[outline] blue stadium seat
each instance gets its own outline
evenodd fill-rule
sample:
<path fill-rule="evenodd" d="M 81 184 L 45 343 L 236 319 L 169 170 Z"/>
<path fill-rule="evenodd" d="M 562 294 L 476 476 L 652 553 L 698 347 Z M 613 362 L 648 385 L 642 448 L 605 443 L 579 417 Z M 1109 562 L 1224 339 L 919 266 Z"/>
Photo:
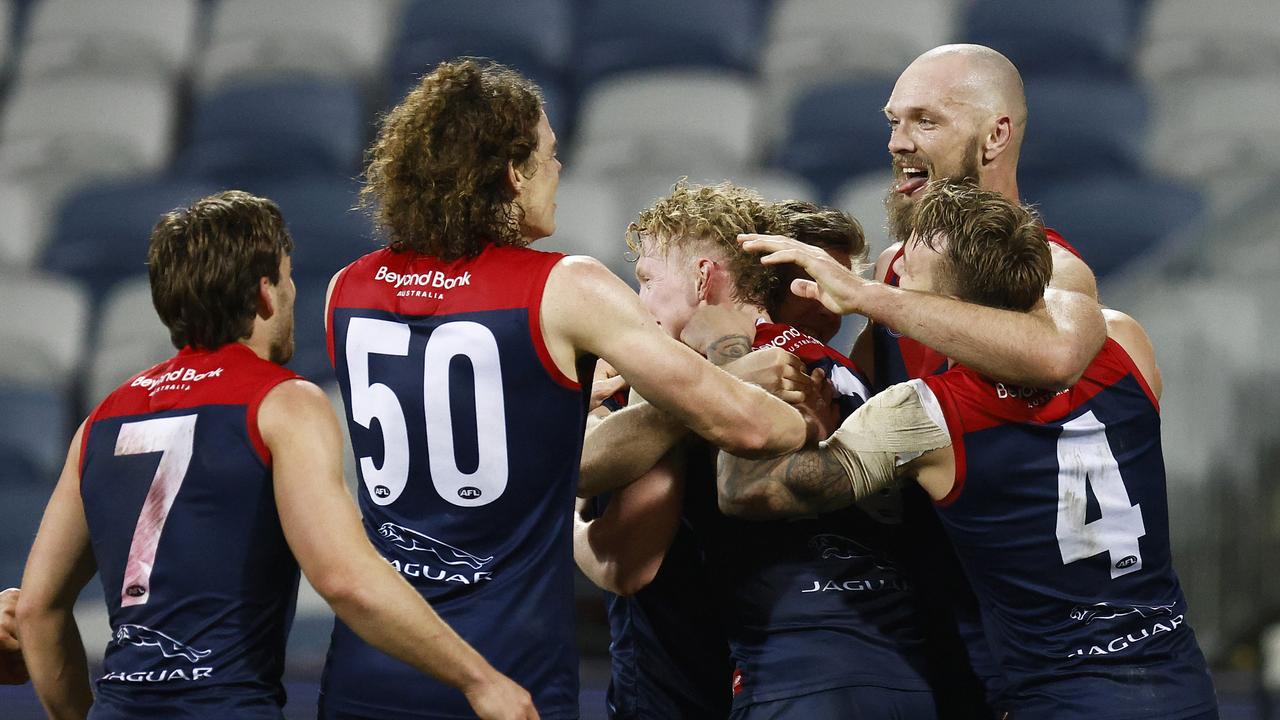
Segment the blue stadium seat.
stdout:
<path fill-rule="evenodd" d="M 1150 112 L 1147 99 L 1138 86 L 1129 82 L 1075 77 L 1041 77 L 1027 79 L 1026 86 L 1029 120 L 1020 160 L 1020 172 L 1025 183 L 1038 186 L 1055 178 L 1082 174 L 1138 172 L 1142 166 Z"/>
<path fill-rule="evenodd" d="M 327 282 L 334 273 L 358 257 L 378 247 L 373 240 L 373 229 L 370 217 L 364 210 L 357 210 L 359 184 L 340 177 L 322 176 L 270 182 L 266 181 L 248 186 L 252 192 L 271 199 L 279 205 L 295 245 L 292 257 L 293 276 L 301 282 L 311 280 Z"/>
<path fill-rule="evenodd" d="M 59 389 L 51 387 L 24 387 L 6 382 L 0 385 L 0 405 L 4 410 L 0 415 L 0 488 L 19 486 L 34 487 L 51 486 L 61 468 L 74 427 L 71 422 L 69 400 Z"/>
<path fill-rule="evenodd" d="M 336 382 L 336 376 L 328 360 L 324 317 L 325 295 L 329 279 L 303 279 L 296 283 L 297 293 L 295 308 L 295 351 L 288 367 L 304 377 L 319 384 Z"/>
<path fill-rule="evenodd" d="M 406 5 L 398 25 L 399 29 L 389 69 L 393 93 L 397 99 L 423 75 L 444 60 L 462 56 L 487 57 L 515 68 L 541 84 L 559 84 L 567 61 L 571 40 L 570 0 L 499 0 L 477 3 L 466 0 L 413 0 Z"/>
<path fill-rule="evenodd" d="M 1047 224 L 1062 233 L 1066 240 L 1077 248 L 1099 277 L 1112 273 L 1157 247 L 1160 241 L 1197 220 L 1203 212 L 1204 202 L 1199 193 L 1181 185 L 1136 175 L 1106 174 L 1067 181 L 1046 189 L 1040 197 L 1027 197 L 1037 204 Z"/>
<path fill-rule="evenodd" d="M 1116 77 L 1127 74 L 1135 39 L 1135 16 L 1131 0 L 1077 0 L 1073 2 L 1059 2 L 1055 0 L 984 0 L 969 4 L 962 22 L 964 41 L 990 46 L 1003 53 L 1016 65 L 1024 76 L 1074 74 Z"/>
<path fill-rule="evenodd" d="M 816 186 L 823 198 L 829 198 L 842 182 L 856 175 L 884 169 L 889 165 L 887 146 L 889 135 L 885 119 L 881 110 L 893 90 L 893 80 L 880 79 L 823 84 L 806 91 L 789 109 L 786 137 L 778 151 L 777 165 L 806 178 Z"/>
<path fill-rule="evenodd" d="M 69 195 L 60 205 L 56 212 L 51 241 L 45 250 L 42 266 L 50 271 L 62 273 L 81 280 L 95 298 L 101 298 L 107 289 L 120 279 L 146 274 L 145 261 L 150 234 L 160 216 L 174 208 L 185 207 L 199 198 L 222 189 L 206 181 L 180 178 L 146 176 L 87 186 Z"/>
<path fill-rule="evenodd" d="M 196 99 L 191 130 L 191 140 L 179 164 L 186 172 L 238 186 L 258 178 L 330 173 L 355 174 L 368 127 L 359 86 L 354 83 L 302 80 L 237 85 Z"/>
<path fill-rule="evenodd" d="M 41 478 L 39 484 L 28 482 L 8 482 L 9 478 L 0 475 L 0 491 L 4 496 L 5 502 L 0 504 L 0 549 L 0 587 L 19 586 L 27 557 L 55 483 L 56 477 Z M 6 717 L 15 717 L 8 714 L 9 708 L 6 704 Z"/>
<path fill-rule="evenodd" d="M 573 67 L 577 86 L 581 88 L 607 76 L 623 72 L 668 67 L 713 67 L 749 72 L 754 70 L 759 49 L 762 20 L 759 5 L 731 0 L 704 0 L 700 3 L 681 0 L 655 0 L 639 3 L 629 0 L 593 0 L 583 7 L 578 35 L 579 45 Z"/>

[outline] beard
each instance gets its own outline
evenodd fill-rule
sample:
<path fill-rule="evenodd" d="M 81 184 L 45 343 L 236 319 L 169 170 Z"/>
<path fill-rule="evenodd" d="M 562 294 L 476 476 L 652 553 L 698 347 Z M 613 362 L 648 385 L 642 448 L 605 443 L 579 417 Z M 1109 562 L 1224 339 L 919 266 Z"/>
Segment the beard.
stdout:
<path fill-rule="evenodd" d="M 901 164 L 914 167 L 924 167 L 928 172 L 928 181 L 942 180 L 958 183 L 979 184 L 980 174 L 979 155 L 980 139 L 974 136 L 968 145 L 960 167 L 956 172 L 943 176 L 939 176 L 932 164 L 925 157 L 918 155 L 905 156 Z M 892 242 L 905 242 L 912 234 L 912 220 L 915 203 L 912 197 L 896 191 L 896 182 L 889 190 L 884 200 L 886 210 L 888 234 Z"/>
<path fill-rule="evenodd" d="M 278 335 L 272 339 L 268 349 L 268 358 L 271 362 L 282 365 L 288 363 L 294 355 L 295 346 L 292 318 L 290 317 L 288 322 Z"/>

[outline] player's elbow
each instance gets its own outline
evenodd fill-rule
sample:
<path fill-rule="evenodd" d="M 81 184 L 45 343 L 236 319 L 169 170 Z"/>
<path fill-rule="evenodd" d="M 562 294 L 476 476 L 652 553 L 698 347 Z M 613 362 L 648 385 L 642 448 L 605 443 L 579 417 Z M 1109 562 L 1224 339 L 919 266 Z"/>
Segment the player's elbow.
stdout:
<path fill-rule="evenodd" d="M 649 585 L 656 575 L 657 565 L 649 567 L 647 563 L 645 567 L 635 567 L 631 568 L 619 567 L 607 576 L 607 585 L 605 589 L 621 597 L 629 597 L 638 593 Z"/>
<path fill-rule="evenodd" d="M 371 584 L 361 578 L 360 573 L 347 571 L 337 568 L 333 568 L 308 574 L 308 579 L 317 592 L 340 618 L 355 613 L 366 611 L 370 605 L 367 590 Z"/>
<path fill-rule="evenodd" d="M 1066 389 L 1078 382 L 1082 376 L 1096 350 L 1090 353 L 1075 342 L 1062 341 L 1044 346 L 1042 350 L 1042 357 L 1038 366 L 1041 371 L 1041 377 L 1036 384 L 1043 387 L 1054 389 Z"/>

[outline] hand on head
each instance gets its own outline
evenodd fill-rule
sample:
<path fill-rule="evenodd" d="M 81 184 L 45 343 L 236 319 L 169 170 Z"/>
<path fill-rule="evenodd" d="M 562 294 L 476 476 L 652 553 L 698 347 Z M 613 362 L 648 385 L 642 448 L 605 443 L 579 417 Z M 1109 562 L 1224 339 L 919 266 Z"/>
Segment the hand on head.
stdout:
<path fill-rule="evenodd" d="M 752 234 L 740 234 L 737 239 L 745 251 L 762 254 L 761 263 L 768 265 L 791 263 L 797 265 L 808 273 L 814 280 L 797 279 L 792 281 L 791 291 L 798 296 L 817 300 L 830 310 L 841 315 L 862 312 L 862 294 L 865 288 L 873 283 L 862 278 L 822 249 L 784 236 Z"/>

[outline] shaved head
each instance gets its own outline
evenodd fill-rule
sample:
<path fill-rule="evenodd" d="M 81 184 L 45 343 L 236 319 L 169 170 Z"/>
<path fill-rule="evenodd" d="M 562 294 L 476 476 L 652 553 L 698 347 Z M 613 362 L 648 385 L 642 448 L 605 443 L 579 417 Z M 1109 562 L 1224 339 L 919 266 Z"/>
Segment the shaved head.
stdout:
<path fill-rule="evenodd" d="M 895 182 L 886 199 L 891 235 L 902 241 L 909 211 L 929 180 L 968 181 L 1017 201 L 1016 168 L 1028 116 L 1022 79 L 1016 67 L 1003 55 L 989 47 L 969 44 L 940 45 L 918 57 L 901 74 L 883 111 L 892 129 L 888 148 L 893 159 Z"/>
<path fill-rule="evenodd" d="M 900 78 L 899 83 L 917 76 L 930 79 L 937 83 L 939 89 L 956 101 L 984 114 L 1008 116 L 1017 130 L 1019 142 L 1026 123 L 1027 113 L 1024 86 L 1019 72 L 1010 60 L 1002 54 L 986 46 L 971 44 L 952 44 L 938 47 L 924 53 L 909 65 Z"/>

